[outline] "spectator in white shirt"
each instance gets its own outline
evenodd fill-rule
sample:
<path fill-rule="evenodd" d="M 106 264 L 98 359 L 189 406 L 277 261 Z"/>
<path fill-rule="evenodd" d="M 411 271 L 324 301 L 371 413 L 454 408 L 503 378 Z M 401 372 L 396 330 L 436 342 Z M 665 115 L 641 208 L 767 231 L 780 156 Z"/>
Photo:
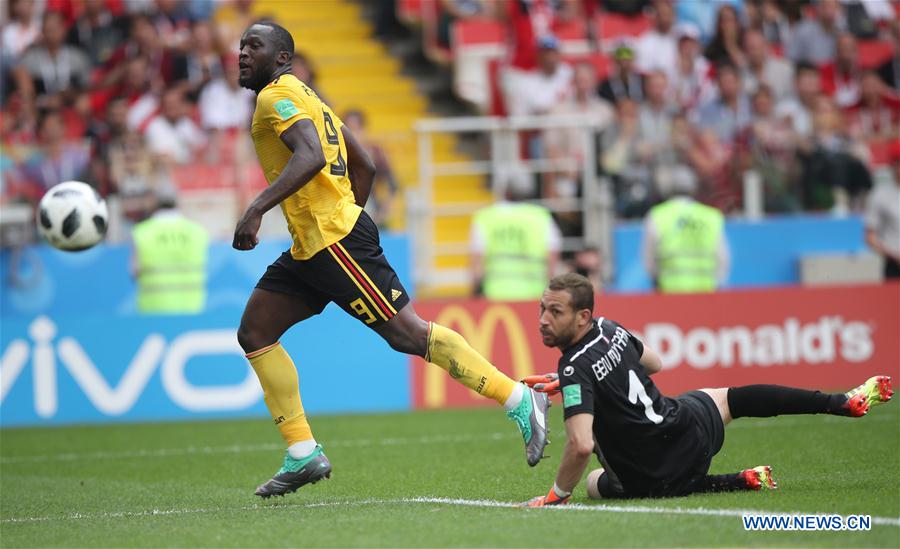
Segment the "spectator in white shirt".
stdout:
<path fill-rule="evenodd" d="M 744 47 L 746 63 L 742 71 L 745 90 L 750 95 L 754 94 L 761 84 L 765 84 L 774 96 L 776 102 L 786 99 L 793 94 L 794 69 L 790 63 L 771 54 L 765 37 L 761 31 L 750 29 L 744 34 Z"/>
<path fill-rule="evenodd" d="M 35 2 L 31 0 L 11 0 L 8 5 L 10 19 L 3 25 L 2 34 L 2 55 L 17 59 L 30 45 L 36 41 L 40 34 L 40 28 L 39 19 L 35 18 L 33 13 Z"/>
<path fill-rule="evenodd" d="M 208 130 L 222 130 L 248 127 L 253 112 L 255 101 L 255 94 L 250 90 L 240 87 L 238 83 L 238 66 L 236 58 L 229 58 L 224 63 L 224 74 L 212 79 L 203 89 L 199 98 L 199 109 L 201 126 Z"/>
<path fill-rule="evenodd" d="M 521 74 L 508 82 L 509 86 L 507 90 L 507 111 L 511 115 L 545 114 L 558 103 L 564 100 L 571 93 L 573 73 L 572 67 L 562 61 L 560 53 L 558 40 L 553 36 L 545 36 L 539 40 L 538 69 Z"/>
<path fill-rule="evenodd" d="M 678 107 L 683 110 L 688 111 L 712 99 L 716 93 L 711 74 L 711 66 L 704 56 L 700 55 L 699 31 L 692 23 L 683 23 L 678 25 L 677 31 L 678 37 L 678 53 L 676 63 L 670 77 L 669 91 Z"/>
<path fill-rule="evenodd" d="M 638 71 L 645 74 L 656 70 L 671 71 L 675 64 L 677 53 L 677 38 L 674 27 L 675 17 L 674 9 L 670 0 L 654 0 L 651 14 L 653 22 L 653 28 L 641 35 L 636 44 L 636 64 Z"/>
<path fill-rule="evenodd" d="M 170 88 L 164 92 L 161 101 L 160 113 L 151 120 L 146 129 L 145 137 L 151 151 L 176 164 L 186 164 L 195 159 L 198 152 L 206 146 L 206 136 L 187 114 L 187 107 L 184 97 L 184 91 L 178 88 Z"/>
<path fill-rule="evenodd" d="M 795 70 L 794 84 L 796 96 L 785 99 L 777 104 L 775 113 L 778 118 L 787 120 L 795 133 L 802 138 L 811 138 L 813 131 L 812 114 L 816 100 L 821 92 L 821 86 L 819 72 L 814 66 L 806 63 L 797 63 Z"/>

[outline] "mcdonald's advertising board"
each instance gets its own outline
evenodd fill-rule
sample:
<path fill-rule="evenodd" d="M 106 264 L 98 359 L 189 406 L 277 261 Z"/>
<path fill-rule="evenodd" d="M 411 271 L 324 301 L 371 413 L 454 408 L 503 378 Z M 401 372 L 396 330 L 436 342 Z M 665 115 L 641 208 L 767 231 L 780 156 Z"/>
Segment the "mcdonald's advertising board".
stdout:
<path fill-rule="evenodd" d="M 722 387 L 758 383 L 772 383 L 827 390 L 849 389 L 875 374 L 897 375 L 900 367 L 900 283 L 880 285 L 728 291 L 711 294 L 681 295 L 654 294 L 599 296 L 593 313 L 619 322 L 661 355 L 665 369 L 653 378 L 664 393 L 671 395 L 702 387 Z M 480 352 L 515 380 L 534 373 L 555 372 L 560 351 L 544 347 L 538 333 L 539 305 L 535 302 L 498 303 L 481 300 L 416 302 L 416 310 L 424 317 L 458 331 Z M 442 369 L 416 358 L 411 367 L 414 408 L 429 408 L 483 405 L 491 402 L 452 380 Z"/>

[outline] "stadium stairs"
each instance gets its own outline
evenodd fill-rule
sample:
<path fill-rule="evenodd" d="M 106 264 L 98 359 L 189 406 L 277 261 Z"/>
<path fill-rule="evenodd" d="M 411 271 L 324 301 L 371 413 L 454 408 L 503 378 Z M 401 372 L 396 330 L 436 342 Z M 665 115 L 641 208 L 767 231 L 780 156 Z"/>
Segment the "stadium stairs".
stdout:
<path fill-rule="evenodd" d="M 373 37 L 371 24 L 366 20 L 361 6 L 351 1 L 333 0 L 327 2 L 303 4 L 273 0 L 257 0 L 253 10 L 260 16 L 272 17 L 292 33 L 297 48 L 309 56 L 317 73 L 316 85 L 339 116 L 350 109 L 361 110 L 366 116 L 369 135 L 387 151 L 401 187 L 388 225 L 390 229 L 403 230 L 406 223 L 405 189 L 418 186 L 417 140 L 413 127 L 417 119 L 428 118 L 428 102 L 412 77 L 401 74 L 401 62 L 390 54 L 383 44 Z M 437 180 L 434 191 L 434 204 L 465 203 L 490 203 L 491 196 L 484 187 L 482 178 L 475 176 L 446 176 Z M 435 222 L 435 243 L 467 242 L 471 216 L 443 217 Z M 469 159 L 460 153 L 456 136 L 449 135 L 435 135 L 433 157 L 436 162 L 461 162 Z M 440 297 L 466 295 L 469 287 L 461 285 L 417 288 L 419 296 Z M 465 268 L 468 264 L 467 255 L 438 257 L 436 268 Z"/>

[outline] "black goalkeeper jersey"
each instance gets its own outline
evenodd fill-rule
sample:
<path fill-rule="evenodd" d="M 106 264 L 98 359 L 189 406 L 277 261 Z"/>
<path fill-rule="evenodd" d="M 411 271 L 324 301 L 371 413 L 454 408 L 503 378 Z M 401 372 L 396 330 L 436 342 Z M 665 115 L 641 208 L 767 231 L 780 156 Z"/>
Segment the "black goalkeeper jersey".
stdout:
<path fill-rule="evenodd" d="M 667 493 L 678 484 L 687 482 L 705 458 L 700 432 L 690 413 L 685 412 L 681 401 L 663 396 L 645 372 L 639 361 L 643 353 L 643 344 L 622 326 L 611 320 L 600 318 L 583 338 L 563 352 L 558 368 L 565 418 L 584 413 L 593 414 L 593 432 L 606 459 L 628 493 L 635 495 L 649 495 Z"/>

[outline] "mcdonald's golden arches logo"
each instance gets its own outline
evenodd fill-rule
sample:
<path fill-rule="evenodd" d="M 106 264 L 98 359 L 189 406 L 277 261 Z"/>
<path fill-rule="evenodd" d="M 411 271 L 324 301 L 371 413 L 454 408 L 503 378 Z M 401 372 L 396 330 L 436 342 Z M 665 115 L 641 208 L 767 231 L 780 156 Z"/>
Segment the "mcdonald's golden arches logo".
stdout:
<path fill-rule="evenodd" d="M 480 353 L 492 363 L 495 338 L 498 328 L 502 325 L 506 332 L 513 369 L 513 379 L 521 379 L 534 373 L 533 361 L 527 336 L 521 321 L 513 309 L 504 304 L 491 304 L 477 321 L 473 317 L 473 313 L 462 306 L 453 304 L 446 307 L 439 312 L 435 319 L 436 323 L 456 330 Z M 449 377 L 444 370 L 432 364 L 427 364 L 424 373 L 424 405 L 429 408 L 443 407 L 446 403 L 446 385 Z M 473 398 L 483 398 L 471 390 Z"/>

